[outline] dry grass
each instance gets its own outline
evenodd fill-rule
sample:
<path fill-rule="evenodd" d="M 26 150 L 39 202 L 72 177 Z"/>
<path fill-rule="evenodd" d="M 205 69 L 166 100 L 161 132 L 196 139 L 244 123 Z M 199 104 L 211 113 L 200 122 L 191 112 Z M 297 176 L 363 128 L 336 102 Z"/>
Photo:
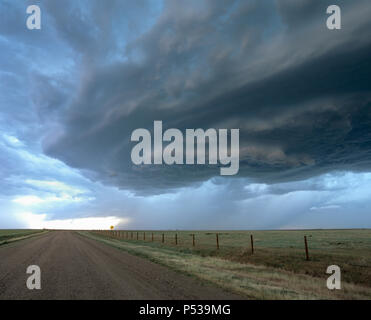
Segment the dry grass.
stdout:
<path fill-rule="evenodd" d="M 334 264 L 341 267 L 343 280 L 353 283 L 371 287 L 371 230 L 366 229 L 362 230 L 317 230 L 283 231 L 219 231 L 220 250 L 216 250 L 216 236 L 214 231 L 146 231 L 146 241 L 142 241 L 144 231 L 138 231 L 139 241 L 136 240 L 137 231 L 133 231 L 133 240 L 131 234 L 129 230 L 129 241 L 133 243 L 144 243 L 152 247 L 161 248 L 167 248 L 178 251 L 208 257 L 206 256 L 218 257 L 236 262 L 256 264 L 281 269 L 292 272 L 309 275 L 316 277 L 324 277 L 327 267 Z M 304 234 L 308 238 L 310 261 L 305 261 L 304 240 Z M 251 254 L 250 239 L 250 233 L 254 238 L 254 255 Z M 196 246 L 192 246 L 192 234 L 195 234 Z M 162 233 L 165 233 L 165 244 L 161 243 Z M 175 246 L 175 233 L 177 234 L 178 244 Z M 125 238 L 126 231 L 122 231 L 121 235 Z M 155 241 L 151 242 L 152 232 Z"/>
<path fill-rule="evenodd" d="M 23 229 L 2 229 L 4 230 L 0 230 L 0 245 L 6 244 L 12 242 L 24 239 L 35 235 L 40 234 L 47 231 L 42 230 L 38 230 L 34 229 L 35 230 Z"/>
<path fill-rule="evenodd" d="M 286 238 L 281 242 L 281 246 L 289 242 L 293 250 L 286 250 L 277 244 L 276 234 L 268 234 L 265 245 L 269 245 L 271 240 L 276 244 L 276 248 L 268 248 L 263 246 L 263 241 L 258 238 L 266 235 L 268 231 L 256 233 L 257 242 L 256 253 L 252 256 L 248 252 L 250 248 L 241 247 L 241 243 L 247 238 L 248 232 L 229 232 L 220 237 L 221 247 L 218 251 L 205 241 L 203 246 L 199 243 L 197 248 L 193 249 L 182 241 L 182 236 L 178 231 L 179 246 L 169 243 L 164 245 L 159 242 L 150 242 L 151 237 L 147 238 L 148 242 L 141 241 L 109 238 L 94 234 L 82 233 L 85 235 L 135 254 L 140 255 L 162 264 L 213 283 L 253 299 L 371 299 L 371 288 L 361 284 L 356 284 L 349 280 L 357 268 L 353 263 L 345 258 L 354 254 L 356 263 L 363 261 L 365 267 L 369 272 L 368 255 L 365 261 L 350 249 L 342 253 L 336 252 L 336 259 L 330 254 L 314 248 L 312 262 L 303 260 L 303 252 L 294 246 L 300 244 L 286 239 L 298 235 L 290 232 L 278 232 Z M 343 272 L 342 290 L 329 291 L 326 286 L 326 280 L 328 276 L 325 272 L 328 265 L 334 262 L 346 262 L 346 267 Z M 232 235 L 237 241 L 227 246 L 226 234 Z M 204 240 L 209 236 L 211 232 L 203 232 Z M 173 233 L 167 232 L 168 238 L 173 236 Z M 199 232 L 198 238 L 203 239 Z M 189 235 L 188 231 L 184 236 Z M 304 269 L 300 269 L 302 265 Z"/>

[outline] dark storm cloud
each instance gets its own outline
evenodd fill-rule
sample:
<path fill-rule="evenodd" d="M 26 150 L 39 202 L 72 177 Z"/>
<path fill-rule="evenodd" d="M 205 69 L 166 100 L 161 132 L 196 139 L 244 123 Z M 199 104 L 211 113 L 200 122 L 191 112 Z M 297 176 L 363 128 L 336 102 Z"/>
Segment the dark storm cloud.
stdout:
<path fill-rule="evenodd" d="M 339 31 L 326 30 L 326 8 L 330 1 L 283 1 L 224 1 L 164 2 L 161 14 L 137 27 L 138 32 L 127 26 L 124 38 L 119 33 L 124 21 L 115 2 L 104 11 L 95 1 L 77 8 L 70 4 L 59 9 L 54 1 L 48 2 L 48 14 L 55 20 L 56 32 L 76 55 L 76 87 L 68 92 L 51 87 L 38 105 L 47 114 L 49 105 L 58 105 L 60 101 L 69 101 L 56 115 L 58 130 L 52 129 L 44 140 L 44 147 L 47 154 L 62 160 L 70 166 L 89 170 L 89 177 L 110 184 L 144 193 L 156 193 L 204 181 L 219 174 L 218 168 L 199 166 L 133 166 L 130 159 L 131 148 L 130 135 L 135 128 L 151 128 L 154 120 L 162 120 L 165 128 L 240 128 L 240 176 L 268 183 L 297 180 L 336 170 L 371 170 L 371 108 L 370 99 L 371 67 L 369 57 L 371 53 L 371 7 L 368 1 L 336 1 L 343 9 L 343 29 Z M 132 16 L 140 20 L 142 11 L 135 9 Z M 74 24 L 70 22 L 70 5 L 74 8 Z M 149 19 L 151 9 L 142 12 Z"/>

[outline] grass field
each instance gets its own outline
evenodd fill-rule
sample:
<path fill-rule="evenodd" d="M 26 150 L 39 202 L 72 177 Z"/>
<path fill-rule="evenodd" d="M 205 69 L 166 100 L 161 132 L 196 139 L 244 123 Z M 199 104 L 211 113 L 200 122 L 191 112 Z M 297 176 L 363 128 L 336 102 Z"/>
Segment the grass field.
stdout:
<path fill-rule="evenodd" d="M 145 231 L 146 238 L 144 241 L 144 231 L 121 231 L 114 239 L 109 235 L 100 233 L 90 234 L 96 238 L 101 239 L 130 252 L 141 255 L 174 268 L 202 278 L 254 298 L 288 299 L 336 299 L 340 298 L 353 299 L 371 299 L 371 230 L 304 230 L 299 231 L 219 231 L 219 249 L 216 248 L 216 231 Z M 343 290 L 331 291 L 327 289 L 326 284 L 327 275 L 326 270 L 328 266 L 334 264 L 341 267 Z M 310 261 L 305 260 L 304 234 L 308 240 Z M 251 233 L 254 239 L 254 254 L 251 253 L 250 238 Z M 195 234 L 195 246 L 193 247 L 192 234 Z M 162 244 L 162 233 L 166 242 Z M 175 233 L 177 237 L 177 246 L 175 242 Z M 152 232 L 155 238 L 152 243 Z"/>
<path fill-rule="evenodd" d="M 4 244 L 15 239 L 26 237 L 42 232 L 42 230 L 38 230 L 34 229 L 35 230 L 23 229 L 7 229 L 1 230 L 0 228 L 0 245 L 3 244 Z"/>

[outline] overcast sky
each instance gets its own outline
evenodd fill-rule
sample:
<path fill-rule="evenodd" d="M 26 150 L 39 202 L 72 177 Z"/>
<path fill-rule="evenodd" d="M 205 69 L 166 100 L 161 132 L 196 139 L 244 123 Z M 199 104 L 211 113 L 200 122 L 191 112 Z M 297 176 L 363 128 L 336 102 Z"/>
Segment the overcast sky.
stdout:
<path fill-rule="evenodd" d="M 371 227 L 371 5 L 369 0 L 342 1 L 334 0 L 247 0 L 243 1 L 213 0 L 160 1 L 70 0 L 24 1 L 0 0 L 0 228 L 107 228 L 111 225 L 121 228 L 144 229 L 218 229 L 335 228 Z M 220 177 L 218 166 L 135 166 L 130 160 L 132 131 L 138 128 L 153 130 L 153 120 L 162 120 L 165 128 L 217 128 L 240 128 L 240 171 L 235 177 Z M 338 4 L 342 10 L 342 29 L 329 31 L 326 26 L 326 10 L 329 4 Z M 26 7 L 38 3 L 42 15 L 41 30 L 27 30 Z"/>

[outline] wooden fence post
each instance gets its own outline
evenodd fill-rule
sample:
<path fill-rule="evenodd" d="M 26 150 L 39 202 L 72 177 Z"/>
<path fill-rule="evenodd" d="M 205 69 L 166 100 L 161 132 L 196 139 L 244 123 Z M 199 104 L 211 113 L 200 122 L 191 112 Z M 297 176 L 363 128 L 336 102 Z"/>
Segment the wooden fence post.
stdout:
<path fill-rule="evenodd" d="M 179 244 L 178 243 L 177 234 L 175 234 L 175 245 Z"/>
<path fill-rule="evenodd" d="M 251 254 L 254 254 L 254 248 L 253 235 L 250 236 L 251 244 Z"/>
<path fill-rule="evenodd" d="M 162 243 L 164 243 L 164 232 L 162 235 Z"/>
<path fill-rule="evenodd" d="M 137 234 L 136 239 L 139 240 L 139 232 L 138 233 L 137 231 L 136 236 Z"/>
<path fill-rule="evenodd" d="M 195 234 L 192 234 L 192 244 L 194 248 L 195 246 Z"/>
<path fill-rule="evenodd" d="M 309 257 L 308 247 L 307 238 L 308 237 L 304 236 L 305 247 L 306 259 L 308 261 L 310 260 Z"/>
<path fill-rule="evenodd" d="M 217 248 L 219 251 L 219 236 L 217 232 L 216 234 L 216 240 Z"/>

